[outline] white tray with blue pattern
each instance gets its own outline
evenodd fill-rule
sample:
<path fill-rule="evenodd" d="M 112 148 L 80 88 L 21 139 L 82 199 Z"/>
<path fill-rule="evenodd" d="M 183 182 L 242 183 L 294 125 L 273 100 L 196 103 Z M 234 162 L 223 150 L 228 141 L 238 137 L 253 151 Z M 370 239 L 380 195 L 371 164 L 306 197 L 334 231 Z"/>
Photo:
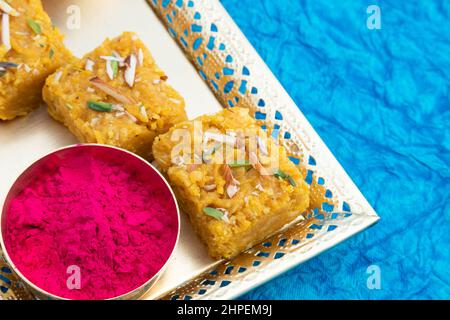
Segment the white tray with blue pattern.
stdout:
<path fill-rule="evenodd" d="M 68 47 L 79 57 L 93 49 L 107 37 L 114 37 L 125 31 L 136 31 L 149 48 L 160 66 L 168 75 L 171 83 L 185 98 L 189 118 L 208 113 L 212 113 L 226 107 L 240 106 L 249 108 L 262 127 L 287 148 L 291 160 L 301 168 L 313 194 L 311 208 L 299 221 L 229 261 L 213 261 L 195 235 L 185 216 L 183 216 L 181 237 L 173 259 L 159 281 L 143 299 L 232 299 L 299 264 L 325 251 L 377 222 L 378 216 L 336 160 L 295 104 L 221 5 L 218 0 L 53 0 L 43 0 L 44 4 L 53 21 L 65 34 Z M 43 107 L 29 116 L 0 126 L 0 203 L 17 175 L 38 158 L 54 149 L 76 142 L 67 130 L 49 118 Z M 27 289 L 0 260 L 0 299 L 32 299 Z M 79 25 L 72 20 L 78 16 Z"/>

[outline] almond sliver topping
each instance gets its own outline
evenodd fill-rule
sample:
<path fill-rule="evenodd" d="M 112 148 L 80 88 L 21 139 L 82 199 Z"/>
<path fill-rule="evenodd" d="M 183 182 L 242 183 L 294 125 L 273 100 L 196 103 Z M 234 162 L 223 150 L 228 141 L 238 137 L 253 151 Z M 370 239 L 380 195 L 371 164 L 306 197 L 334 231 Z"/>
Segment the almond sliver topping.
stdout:
<path fill-rule="evenodd" d="M 113 50 L 112 52 L 113 56 L 114 57 L 121 60 L 117 62 L 119 62 L 119 67 L 124 67 L 125 65 L 125 61 L 123 60 L 126 60 L 122 57 L 120 55 L 118 52 Z"/>
<path fill-rule="evenodd" d="M 232 199 L 239 190 L 239 181 L 237 181 L 234 177 L 231 169 L 228 165 L 224 165 L 224 176 L 226 183 L 226 189 L 228 197 Z"/>
<path fill-rule="evenodd" d="M 135 117 L 131 114 L 128 112 L 126 112 L 127 116 L 131 119 L 130 120 L 136 123 L 138 121 L 136 117 Z"/>
<path fill-rule="evenodd" d="M 254 168 L 261 174 L 259 175 L 265 176 L 272 175 L 260 162 L 256 154 L 252 152 L 250 152 L 249 155 L 249 159 Z"/>
<path fill-rule="evenodd" d="M 222 220 L 223 221 L 227 223 L 230 223 L 229 216 L 229 211 L 225 209 L 221 208 L 219 208 L 217 209 L 223 213 Z"/>
<path fill-rule="evenodd" d="M 218 187 L 214 184 L 208 184 L 210 185 L 206 185 L 202 188 L 206 191 L 212 191 L 216 189 Z"/>
<path fill-rule="evenodd" d="M 176 104 L 181 104 L 182 102 L 180 100 L 172 98 L 169 98 L 169 102 L 170 101 Z"/>
<path fill-rule="evenodd" d="M 144 105 L 141 105 L 140 108 L 140 112 L 143 118 L 148 118 L 148 114 L 147 113 Z"/>
<path fill-rule="evenodd" d="M 2 22 L 1 24 L 2 28 L 2 32 L 1 36 L 3 45 L 5 46 L 8 51 L 11 49 L 10 36 L 10 32 L 9 15 L 5 13 L 3 13 L 2 16 Z"/>
<path fill-rule="evenodd" d="M 260 184 L 259 184 L 255 186 L 256 189 L 262 192 L 264 192 L 265 191 L 262 185 Z"/>
<path fill-rule="evenodd" d="M 119 62 L 124 62 L 123 58 L 116 56 L 100 56 L 101 59 L 108 61 L 115 61 L 121 63 Z"/>
<path fill-rule="evenodd" d="M 267 147 L 263 140 L 260 138 L 262 137 L 256 136 L 257 143 L 262 154 L 266 156 L 268 156 L 269 155 Z"/>
<path fill-rule="evenodd" d="M 113 80 L 114 78 L 114 71 L 112 66 L 112 62 L 111 60 L 107 60 L 106 63 L 106 72 L 110 80 Z"/>
<path fill-rule="evenodd" d="M 63 73 L 62 71 L 58 71 L 55 75 L 54 80 L 56 81 L 54 82 L 59 82 L 61 78 Z"/>
<path fill-rule="evenodd" d="M 118 104 L 114 104 L 113 106 L 112 104 L 112 110 L 121 112 L 125 112 L 125 110 L 123 106 Z"/>
<path fill-rule="evenodd" d="M 127 84 L 131 87 L 135 86 L 134 85 L 136 74 L 137 60 L 135 54 L 131 54 L 126 58 L 125 62 L 126 66 L 125 75 L 125 80 Z"/>
<path fill-rule="evenodd" d="M 104 92 L 118 101 L 125 104 L 136 104 L 136 101 L 130 97 L 129 97 L 124 94 L 118 89 L 113 87 L 101 79 L 97 77 L 95 77 L 90 80 L 91 84 L 100 90 Z"/>
<path fill-rule="evenodd" d="M 236 141 L 236 138 L 229 135 L 225 135 L 212 132 L 206 132 L 204 135 L 204 143 L 206 144 L 211 140 L 227 144 L 228 145 L 234 146 Z"/>
<path fill-rule="evenodd" d="M 0 10 L 7 14 L 11 15 L 12 16 L 16 16 L 14 17 L 20 16 L 20 13 L 3 0 L 0 0 Z"/>
<path fill-rule="evenodd" d="M 138 52 L 138 61 L 140 66 L 142 66 L 144 61 L 144 54 L 142 48 L 140 48 Z"/>
<path fill-rule="evenodd" d="M 93 71 L 93 66 L 94 68 L 95 62 L 93 60 L 89 59 L 87 59 L 86 62 L 85 69 L 89 71 Z"/>

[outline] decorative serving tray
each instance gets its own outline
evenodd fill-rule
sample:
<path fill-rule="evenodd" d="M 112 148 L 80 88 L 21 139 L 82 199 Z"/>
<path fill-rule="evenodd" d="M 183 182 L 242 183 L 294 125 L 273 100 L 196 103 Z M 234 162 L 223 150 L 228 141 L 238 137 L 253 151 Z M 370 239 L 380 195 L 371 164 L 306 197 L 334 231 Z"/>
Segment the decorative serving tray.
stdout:
<path fill-rule="evenodd" d="M 299 220 L 266 240 L 229 261 L 213 261 L 195 235 L 183 214 L 180 240 L 174 256 L 160 280 L 143 298 L 148 299 L 232 299 L 297 265 L 334 246 L 378 221 L 378 216 L 345 172 L 286 92 L 221 5 L 218 0 L 83 0 L 44 0 L 44 6 L 54 22 L 66 36 L 66 44 L 78 57 L 94 48 L 107 37 L 114 37 L 124 31 L 135 31 L 144 41 L 161 67 L 169 75 L 169 81 L 185 98 L 189 118 L 235 106 L 249 108 L 264 130 L 286 147 L 291 160 L 300 167 L 312 192 L 311 207 Z M 52 120 L 46 113 L 45 108 L 41 108 L 27 117 L 0 125 L 0 204 L 15 179 L 26 167 L 45 154 L 59 147 L 75 143 L 75 139 L 64 127 Z M 0 258 L 0 299 L 30 299 L 35 298 Z"/>

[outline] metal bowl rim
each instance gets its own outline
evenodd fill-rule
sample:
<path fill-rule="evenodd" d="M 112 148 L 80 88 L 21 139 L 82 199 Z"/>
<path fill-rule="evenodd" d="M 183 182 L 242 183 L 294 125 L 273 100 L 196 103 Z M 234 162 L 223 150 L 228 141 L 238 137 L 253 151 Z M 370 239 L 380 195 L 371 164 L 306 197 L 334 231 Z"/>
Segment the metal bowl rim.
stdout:
<path fill-rule="evenodd" d="M 39 287 L 25 277 L 15 265 L 9 255 L 3 237 L 3 225 L 5 220 L 6 212 L 7 200 L 14 186 L 18 183 L 25 173 L 32 169 L 36 165 L 40 162 L 53 155 L 66 150 L 71 149 L 87 147 L 96 147 L 108 149 L 113 149 L 124 153 L 141 161 L 152 169 L 162 180 L 170 192 L 176 208 L 177 220 L 178 227 L 177 230 L 177 236 L 169 256 L 164 264 L 160 268 L 158 272 L 153 275 L 150 279 L 138 287 L 121 295 L 109 298 L 103 300 L 122 300 L 129 296 L 141 296 L 149 290 L 159 278 L 173 257 L 173 254 L 178 244 L 181 230 L 181 224 L 180 211 L 176 197 L 171 187 L 166 179 L 151 163 L 140 156 L 129 151 L 118 147 L 95 143 L 83 143 L 81 144 L 74 144 L 56 149 L 42 156 L 24 169 L 19 176 L 15 179 L 6 195 L 0 214 L 0 244 L 5 260 L 14 273 L 30 287 L 41 294 L 53 300 L 72 300 L 48 292 L 45 290 Z"/>

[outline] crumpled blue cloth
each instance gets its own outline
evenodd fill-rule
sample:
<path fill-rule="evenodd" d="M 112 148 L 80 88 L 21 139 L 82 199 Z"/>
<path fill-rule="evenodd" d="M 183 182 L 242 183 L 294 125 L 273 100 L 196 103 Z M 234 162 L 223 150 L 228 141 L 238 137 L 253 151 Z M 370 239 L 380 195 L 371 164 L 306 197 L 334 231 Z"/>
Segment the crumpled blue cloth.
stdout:
<path fill-rule="evenodd" d="M 243 299 L 450 299 L 450 49 L 450 1 L 433 1 L 293 0 L 223 0 L 222 3 L 294 99 L 311 123 L 381 217 L 381 221 L 375 226 L 245 295 Z M 376 3 L 381 9 L 381 30 L 369 30 L 366 25 L 367 7 Z M 367 286 L 367 268 L 371 265 L 378 265 L 381 271 L 381 290 L 370 290 Z"/>

